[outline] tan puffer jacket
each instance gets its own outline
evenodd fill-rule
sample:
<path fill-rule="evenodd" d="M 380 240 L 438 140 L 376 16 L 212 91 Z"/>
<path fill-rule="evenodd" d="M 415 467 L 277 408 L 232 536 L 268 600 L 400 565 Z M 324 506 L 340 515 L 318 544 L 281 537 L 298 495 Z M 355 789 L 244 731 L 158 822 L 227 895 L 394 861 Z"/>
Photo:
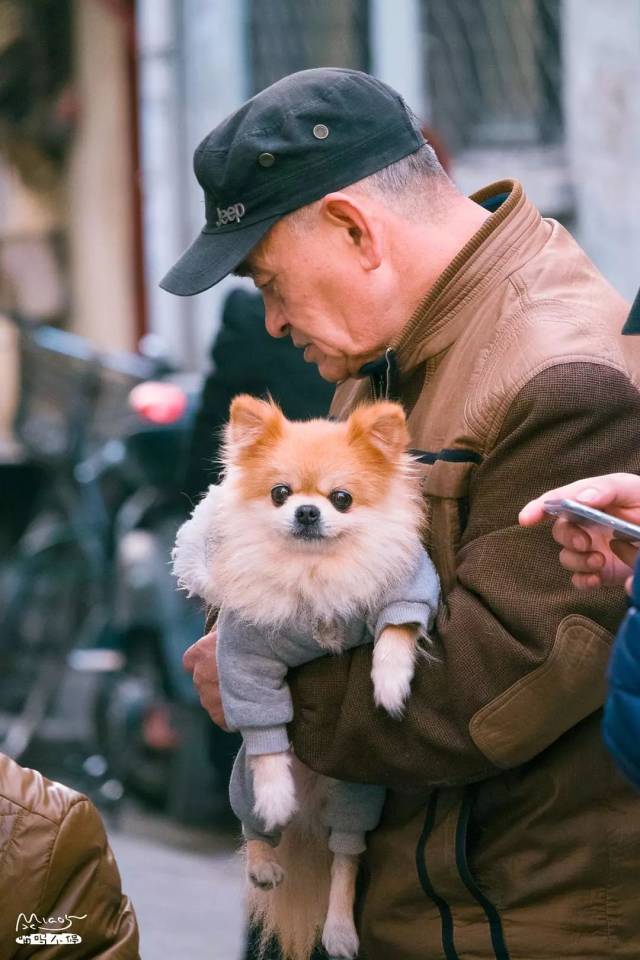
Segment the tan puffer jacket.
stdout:
<path fill-rule="evenodd" d="M 37 956 L 39 960 L 99 958 L 103 960 L 139 960 L 137 920 L 129 900 L 122 892 L 119 872 L 107 840 L 101 819 L 95 807 L 86 797 L 58 783 L 48 780 L 36 771 L 23 768 L 4 755 L 0 756 L 0 960 L 23 960 Z M 19 943 L 17 939 L 58 930 L 81 937 L 81 943 L 40 945 Z"/>

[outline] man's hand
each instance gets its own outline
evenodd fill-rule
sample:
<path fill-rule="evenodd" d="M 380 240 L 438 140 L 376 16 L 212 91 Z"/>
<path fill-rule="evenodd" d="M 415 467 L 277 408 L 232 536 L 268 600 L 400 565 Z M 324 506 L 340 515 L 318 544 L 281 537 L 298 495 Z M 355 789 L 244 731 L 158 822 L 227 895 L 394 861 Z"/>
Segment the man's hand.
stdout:
<path fill-rule="evenodd" d="M 187 649 L 183 656 L 183 664 L 185 671 L 193 673 L 193 680 L 199 694 L 201 704 L 215 723 L 223 729 L 227 729 L 220 693 L 216 656 L 217 631 L 215 626 L 212 631 L 201 638 Z"/>
<path fill-rule="evenodd" d="M 573 573 L 572 582 L 578 589 L 588 589 L 608 585 L 625 583 L 630 575 L 638 553 L 638 547 L 612 538 L 607 532 L 596 527 L 587 529 L 560 517 L 553 525 L 553 537 L 562 547 L 559 559 L 562 566 Z M 570 498 L 636 524 L 640 524 L 640 477 L 634 474 L 617 473 L 581 480 L 549 491 L 527 504 L 520 513 L 519 521 L 522 526 L 532 526 L 549 517 L 543 510 L 544 500 Z"/>

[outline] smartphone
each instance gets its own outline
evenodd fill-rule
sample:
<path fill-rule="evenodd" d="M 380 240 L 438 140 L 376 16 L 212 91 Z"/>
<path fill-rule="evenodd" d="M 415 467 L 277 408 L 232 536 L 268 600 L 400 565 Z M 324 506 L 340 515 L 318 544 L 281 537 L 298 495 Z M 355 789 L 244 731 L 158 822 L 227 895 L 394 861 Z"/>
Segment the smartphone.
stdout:
<path fill-rule="evenodd" d="M 607 528 L 612 534 L 613 538 L 632 543 L 640 543 L 640 526 L 623 520 L 601 511 L 570 499 L 544 501 L 543 508 L 546 512 L 554 516 L 565 518 L 582 526 L 596 525 Z"/>

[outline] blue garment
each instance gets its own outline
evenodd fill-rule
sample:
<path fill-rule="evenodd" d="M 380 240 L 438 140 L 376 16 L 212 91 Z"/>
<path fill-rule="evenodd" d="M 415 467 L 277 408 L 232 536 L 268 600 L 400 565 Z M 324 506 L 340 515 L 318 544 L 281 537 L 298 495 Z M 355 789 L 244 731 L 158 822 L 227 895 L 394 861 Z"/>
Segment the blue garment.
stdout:
<path fill-rule="evenodd" d="M 619 768 L 636 787 L 640 790 L 640 556 L 634 574 L 631 605 L 620 627 L 614 644 L 609 673 L 609 691 L 604 713 L 603 732 L 606 744 Z"/>

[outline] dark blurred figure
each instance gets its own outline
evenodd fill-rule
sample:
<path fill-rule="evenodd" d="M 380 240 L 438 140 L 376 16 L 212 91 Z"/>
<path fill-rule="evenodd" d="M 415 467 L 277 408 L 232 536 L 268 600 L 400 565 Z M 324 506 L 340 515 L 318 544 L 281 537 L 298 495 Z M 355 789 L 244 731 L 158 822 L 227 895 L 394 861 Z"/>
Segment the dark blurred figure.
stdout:
<path fill-rule="evenodd" d="M 264 322 L 264 309 L 261 295 L 238 289 L 231 292 L 225 301 L 221 327 L 214 342 L 211 353 L 213 369 L 206 379 L 197 416 L 187 465 L 184 488 L 193 501 L 219 479 L 220 465 L 217 459 L 220 451 L 221 428 L 227 419 L 231 399 L 241 392 L 263 397 L 269 393 L 291 420 L 326 416 L 335 386 L 322 380 L 315 366 L 304 362 L 301 351 L 294 346 L 290 338 L 274 339 L 267 333 Z"/>

